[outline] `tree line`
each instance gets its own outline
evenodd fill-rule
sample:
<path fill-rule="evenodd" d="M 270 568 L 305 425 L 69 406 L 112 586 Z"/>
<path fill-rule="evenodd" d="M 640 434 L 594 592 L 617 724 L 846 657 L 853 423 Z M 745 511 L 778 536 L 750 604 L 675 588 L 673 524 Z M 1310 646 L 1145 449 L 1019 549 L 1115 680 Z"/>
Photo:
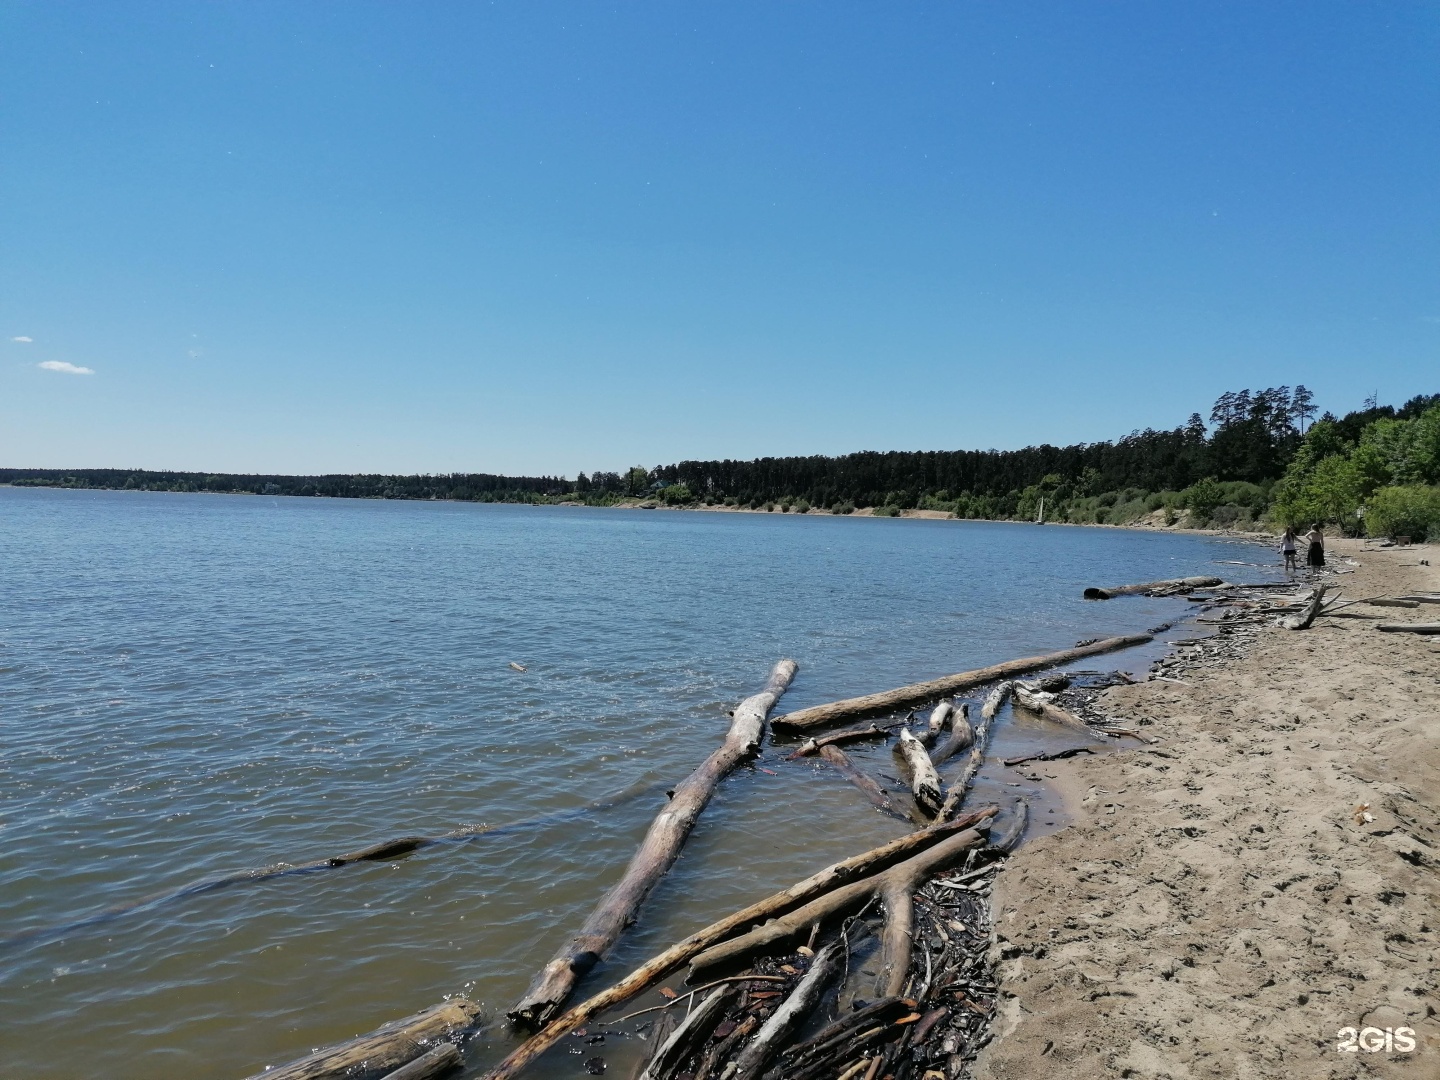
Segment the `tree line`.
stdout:
<path fill-rule="evenodd" d="M 1244 526 L 1271 513 L 1352 520 L 1362 501 L 1385 486 L 1440 483 L 1420 466 L 1405 464 L 1425 457 L 1404 439 L 1420 439 L 1432 415 L 1440 418 L 1440 394 L 1419 394 L 1397 407 L 1372 400 L 1341 416 L 1328 412 L 1317 420 L 1313 394 L 1303 385 L 1226 392 L 1216 399 L 1206 419 L 1197 412 L 1175 429 L 1135 431 L 1119 439 L 1059 447 L 1046 444 L 1015 450 L 866 451 L 837 456 L 770 457 L 748 460 L 691 461 L 563 477 L 516 477 L 478 473 L 400 476 L 375 474 L 300 476 L 129 470 L 0 470 L 0 484 L 176 491 L 244 492 L 276 495 L 547 503 L 569 501 L 600 505 L 638 498 L 678 505 L 698 503 L 844 513 L 865 507 L 888 515 L 915 508 L 945 511 L 960 517 L 1125 522 L 1160 512 L 1171 522 L 1183 512 L 1191 522 Z M 1357 464 L 1342 467 L 1328 459 L 1358 454 Z M 1374 463 L 1382 458 L 1391 463 L 1388 474 Z"/>

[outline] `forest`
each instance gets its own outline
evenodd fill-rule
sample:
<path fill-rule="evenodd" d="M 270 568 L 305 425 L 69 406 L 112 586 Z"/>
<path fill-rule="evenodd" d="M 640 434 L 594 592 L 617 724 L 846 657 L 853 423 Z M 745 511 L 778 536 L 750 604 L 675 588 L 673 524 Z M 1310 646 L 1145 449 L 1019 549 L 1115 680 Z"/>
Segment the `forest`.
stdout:
<path fill-rule="evenodd" d="M 1399 405 L 1380 405 L 1372 398 L 1343 416 L 1319 412 L 1305 386 L 1227 392 L 1217 399 L 1206 418 L 1197 412 L 1176 429 L 1136 431 L 1115 440 L 1058 447 L 1046 444 L 1015 450 L 864 451 L 845 455 L 699 461 L 561 477 L 511 477 L 493 474 L 291 476 L 104 469 L 37 470 L 0 469 L 0 482 L 10 485 L 358 498 L 435 499 L 488 502 L 731 506 L 782 512 L 897 515 L 916 508 L 968 518 L 1255 528 L 1320 521 L 1350 534 L 1440 536 L 1440 394 L 1420 394 Z"/>

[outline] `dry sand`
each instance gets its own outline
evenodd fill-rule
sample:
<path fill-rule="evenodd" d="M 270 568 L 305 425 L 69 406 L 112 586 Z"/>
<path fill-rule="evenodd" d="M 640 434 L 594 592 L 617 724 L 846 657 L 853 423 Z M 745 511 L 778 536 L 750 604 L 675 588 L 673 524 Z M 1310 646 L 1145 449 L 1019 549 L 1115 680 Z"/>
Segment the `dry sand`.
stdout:
<path fill-rule="evenodd" d="M 1002 982 L 994 1040 L 975 1066 L 982 1080 L 1228 1077 L 1247 1078 L 1440 1077 L 1440 1003 L 1436 944 L 1440 928 L 1440 637 L 1378 633 L 1367 619 L 1322 618 L 1305 633 L 1266 627 L 1245 657 L 1183 675 L 1189 686 L 1155 681 L 1106 691 L 1104 711 L 1134 719 L 1163 740 L 1150 748 L 1045 765 L 1077 794 L 1076 824 L 1022 847 L 999 876 L 994 906 Z M 1348 598 L 1440 590 L 1440 547 L 1370 550 L 1340 542 L 1362 562 L 1359 570 L 1338 580 Z M 1340 1028 L 1413 1028 L 1418 1047 L 1410 1053 L 1337 1050 Z M 1387 621 L 1440 621 L 1440 606 L 1412 610 L 1351 608 L 1385 614 Z M 1371 822 L 1353 812 L 1368 803 Z"/>

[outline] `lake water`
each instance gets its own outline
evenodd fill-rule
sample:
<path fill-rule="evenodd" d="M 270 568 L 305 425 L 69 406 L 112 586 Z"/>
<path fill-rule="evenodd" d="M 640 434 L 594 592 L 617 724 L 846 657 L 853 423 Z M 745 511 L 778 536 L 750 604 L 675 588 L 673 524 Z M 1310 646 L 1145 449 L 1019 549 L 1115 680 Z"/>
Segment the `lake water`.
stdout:
<path fill-rule="evenodd" d="M 644 781 L 678 781 L 720 741 L 734 703 L 760 686 L 777 658 L 793 656 L 801 669 L 779 712 L 1148 627 L 1184 614 L 1184 601 L 1140 598 L 1084 603 L 1082 587 L 1205 573 L 1256 580 L 1254 547 L 1198 536 L 992 523 L 0 488 L 0 938 L 37 931 L 205 874 L 329 856 L 381 838 L 552 815 Z M 664 797 L 654 789 L 616 808 L 421 852 L 408 858 L 240 885 L 0 949 L 0 1076 L 22 1078 L 237 1078 L 464 991 L 501 1015 L 619 873 Z M 595 988 L 697 926 L 902 831 L 830 770 L 771 751 L 726 782 L 637 925 L 586 986 Z M 494 1061 L 512 1042 L 497 1024 L 469 1052 L 472 1068 Z M 895 773 L 888 749 L 855 751 L 872 773 Z M 581 1076 L 580 1057 L 546 1061 L 536 1075 Z M 1142 666 L 1149 652 L 1091 659 L 1088 667 Z M 1014 724 L 998 733 L 1000 752 L 1024 735 Z"/>

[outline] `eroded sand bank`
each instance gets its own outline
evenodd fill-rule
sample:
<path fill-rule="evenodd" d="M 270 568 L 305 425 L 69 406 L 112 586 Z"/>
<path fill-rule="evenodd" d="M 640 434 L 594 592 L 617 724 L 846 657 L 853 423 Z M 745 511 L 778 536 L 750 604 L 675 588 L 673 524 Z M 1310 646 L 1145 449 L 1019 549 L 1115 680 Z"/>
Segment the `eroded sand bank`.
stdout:
<path fill-rule="evenodd" d="M 1108 690 L 1103 705 L 1116 716 L 1153 719 L 1145 730 L 1164 739 L 1151 748 L 1046 765 L 1079 795 L 1075 825 L 1022 847 L 1000 875 L 995 894 L 1002 1004 L 993 1042 L 977 1063 L 976 1076 L 990 1080 L 1106 1078 L 1440 1076 L 1440 958 L 1440 637 L 1378 633 L 1369 619 L 1322 618 L 1306 633 L 1267 627 L 1244 657 L 1182 676 L 1188 684 L 1153 682 Z M 1348 598 L 1440 590 L 1440 555 L 1437 546 L 1369 551 L 1351 545 L 1362 566 L 1338 581 Z M 1418 1047 L 1410 1053 L 1338 1049 L 1341 1028 L 1413 1028 Z M 1440 621 L 1440 606 L 1413 610 L 1367 609 L 1390 620 Z"/>

